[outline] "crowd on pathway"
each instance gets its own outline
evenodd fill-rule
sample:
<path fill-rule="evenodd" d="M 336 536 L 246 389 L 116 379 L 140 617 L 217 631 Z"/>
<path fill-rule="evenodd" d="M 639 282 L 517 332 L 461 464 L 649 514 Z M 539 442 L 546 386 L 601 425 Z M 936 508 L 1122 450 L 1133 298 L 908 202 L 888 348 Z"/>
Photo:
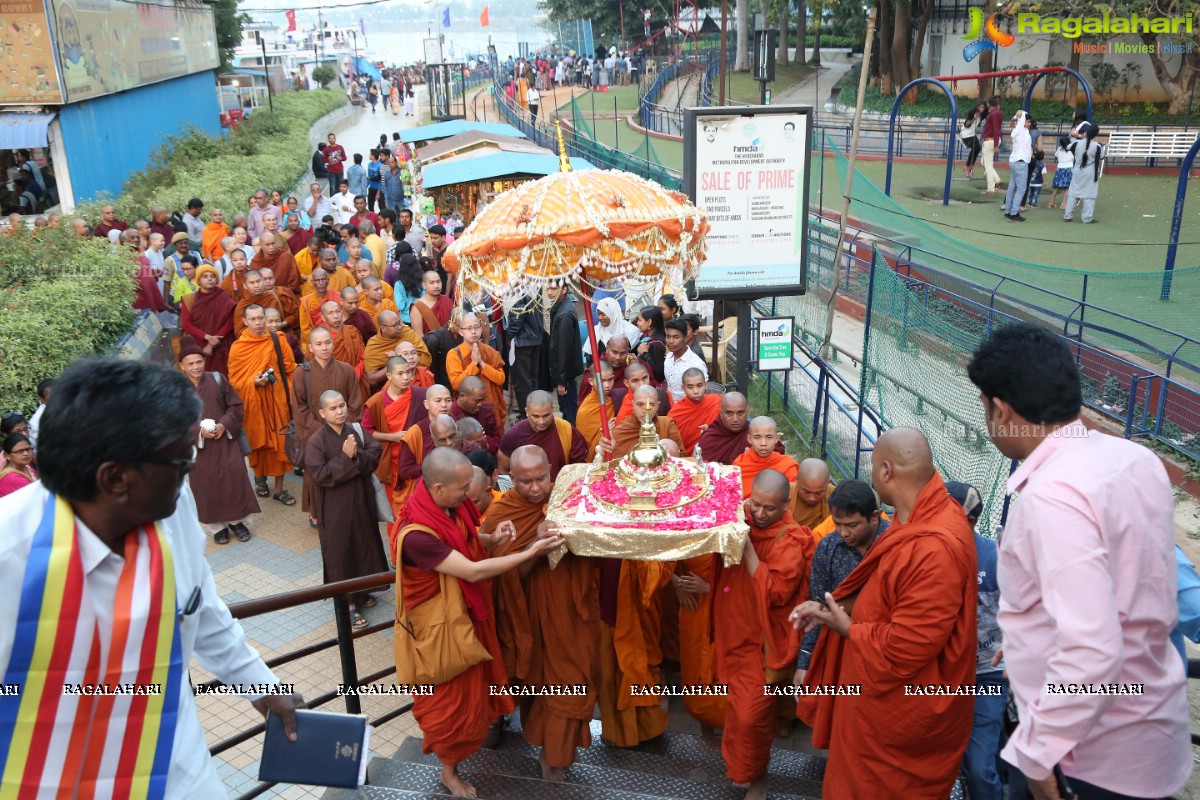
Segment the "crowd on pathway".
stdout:
<path fill-rule="evenodd" d="M 1076 207 L 1082 204 L 1082 223 L 1095 223 L 1094 212 L 1105 156 L 1104 146 L 1095 140 L 1101 129 L 1081 111 L 1076 111 L 1069 132 L 1058 137 L 1055 147 L 1051 197 L 1047 208 L 1062 208 L 1064 221 L 1072 221 Z M 1036 120 L 1024 110 L 1018 110 L 1011 119 L 1009 166 L 1010 174 L 1002 207 L 1006 219 L 1012 222 L 1023 222 L 1027 220 L 1020 212 L 1038 207 L 1047 175 L 1051 172 Z M 976 163 L 982 162 L 987 182 L 983 194 L 996 194 L 1002 181 L 994 166 L 996 156 L 1001 152 L 1004 119 L 999 96 L 993 96 L 969 110 L 961 125 L 959 137 L 966 152 L 963 170 L 965 179 L 972 180 Z M 1056 203 L 1060 190 L 1065 195 L 1060 205 Z"/>

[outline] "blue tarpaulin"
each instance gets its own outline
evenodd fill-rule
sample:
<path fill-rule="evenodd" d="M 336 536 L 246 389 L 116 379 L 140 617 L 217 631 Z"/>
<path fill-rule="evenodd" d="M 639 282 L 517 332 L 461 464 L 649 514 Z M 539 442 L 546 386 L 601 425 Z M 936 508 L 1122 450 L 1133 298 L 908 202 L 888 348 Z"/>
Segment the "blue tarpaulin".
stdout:
<path fill-rule="evenodd" d="M 494 179 L 512 175 L 530 175 L 541 176 L 557 172 L 560 166 L 559 156 L 548 154 L 503 152 L 490 155 L 439 162 L 425 166 L 422 172 L 425 189 L 448 185 Z M 571 158 L 570 162 L 573 170 L 593 169 L 593 165 L 581 158 Z"/>
<path fill-rule="evenodd" d="M 38 148 L 44 148 L 48 146 L 47 130 L 56 113 L 31 113 L 9 112 L 0 114 L 0 149 L 4 150 Z"/>

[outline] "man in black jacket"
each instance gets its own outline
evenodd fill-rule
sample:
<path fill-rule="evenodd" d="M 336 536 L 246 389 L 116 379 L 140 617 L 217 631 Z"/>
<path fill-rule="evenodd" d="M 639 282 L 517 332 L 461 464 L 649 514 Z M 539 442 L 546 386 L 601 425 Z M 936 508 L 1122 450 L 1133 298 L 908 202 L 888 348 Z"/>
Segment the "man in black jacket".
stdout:
<path fill-rule="evenodd" d="M 529 394 L 536 389 L 541 388 L 539 378 L 542 371 L 542 353 L 545 330 L 542 311 L 535 300 L 527 296 L 516 302 L 511 312 L 506 315 L 504 326 L 508 341 L 514 345 L 514 355 L 510 368 L 509 377 L 520 419 L 524 419 L 526 402 Z"/>
<path fill-rule="evenodd" d="M 577 401 L 577 379 L 583 372 L 582 348 L 578 322 L 575 312 L 575 300 L 569 292 L 558 286 L 551 286 L 546 289 L 546 301 L 553 303 L 550 310 L 549 346 L 547 350 L 550 384 L 557 396 L 558 406 L 564 420 L 574 425 L 576 419 Z"/>

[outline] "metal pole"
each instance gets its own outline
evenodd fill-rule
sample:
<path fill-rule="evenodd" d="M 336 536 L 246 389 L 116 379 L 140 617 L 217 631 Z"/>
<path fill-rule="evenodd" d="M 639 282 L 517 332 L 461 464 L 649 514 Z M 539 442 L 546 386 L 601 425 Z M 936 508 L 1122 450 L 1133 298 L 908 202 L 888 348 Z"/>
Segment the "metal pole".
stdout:
<path fill-rule="evenodd" d="M 614 112 L 614 142 L 615 148 L 618 152 L 620 151 L 619 138 L 619 125 L 620 119 L 616 95 L 614 94 L 613 98 Z"/>
<path fill-rule="evenodd" d="M 270 112 L 273 113 L 273 97 L 270 84 L 270 77 L 269 68 L 267 62 L 267 54 L 266 50 L 265 39 L 260 37 L 260 43 L 262 48 L 263 58 L 264 75 L 266 82 L 268 95 L 269 107 Z"/>
<path fill-rule="evenodd" d="M 727 24 L 728 0 L 722 0 L 721 5 L 721 24 L 719 56 L 720 61 L 719 68 L 719 106 L 724 106 L 726 101 L 726 71 L 727 49 Z"/>
<path fill-rule="evenodd" d="M 342 682 L 347 688 L 358 686 L 358 674 L 353 639 L 353 628 L 351 621 L 347 595 L 334 596 L 333 601 L 342 676 Z M 347 713 L 354 714 L 361 713 L 360 699 L 356 693 L 348 692 L 346 696 Z"/>
<path fill-rule="evenodd" d="M 751 300 L 740 300 L 738 304 L 738 316 L 737 345 L 738 355 L 736 373 L 736 382 L 737 390 L 748 397 L 749 370 L 751 343 L 751 333 L 750 329 L 751 317 Z"/>
<path fill-rule="evenodd" d="M 852 139 L 849 155 L 837 240 L 834 255 L 834 268 L 830 270 L 830 294 L 827 304 L 825 332 L 820 351 L 821 359 L 828 359 L 830 354 L 838 281 L 838 272 L 835 261 L 841 257 L 842 248 L 846 238 L 846 229 L 855 167 L 858 149 L 863 107 L 876 22 L 877 9 L 873 7 L 869 13 L 864 50 L 854 117 Z"/>

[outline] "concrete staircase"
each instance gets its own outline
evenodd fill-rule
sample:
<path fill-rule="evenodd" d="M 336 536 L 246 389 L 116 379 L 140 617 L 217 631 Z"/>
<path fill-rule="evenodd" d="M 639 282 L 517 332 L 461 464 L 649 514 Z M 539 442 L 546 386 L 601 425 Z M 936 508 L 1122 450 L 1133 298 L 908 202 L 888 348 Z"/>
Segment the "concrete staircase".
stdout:
<path fill-rule="evenodd" d="M 600 742 L 600 721 L 592 722 L 593 746 L 578 752 L 575 764 L 567 770 L 565 783 L 549 783 L 541 780 L 536 748 L 524 741 L 513 714 L 501 745 L 495 750 L 481 749 L 459 767 L 461 775 L 476 786 L 480 798 L 579 800 L 644 800 L 652 798 L 678 798 L 682 800 L 739 800 L 744 794 L 725 778 L 719 738 L 668 731 L 659 738 L 632 749 L 609 747 Z M 421 740 L 408 739 L 391 759 L 377 758 L 368 765 L 367 785 L 355 791 L 329 789 L 324 800 L 411 800 L 446 797 L 450 794 L 438 783 L 439 763 L 433 755 L 421 755 Z M 780 800 L 818 800 L 825 759 L 810 754 L 778 748 L 774 749 L 769 768 L 768 796 Z"/>

